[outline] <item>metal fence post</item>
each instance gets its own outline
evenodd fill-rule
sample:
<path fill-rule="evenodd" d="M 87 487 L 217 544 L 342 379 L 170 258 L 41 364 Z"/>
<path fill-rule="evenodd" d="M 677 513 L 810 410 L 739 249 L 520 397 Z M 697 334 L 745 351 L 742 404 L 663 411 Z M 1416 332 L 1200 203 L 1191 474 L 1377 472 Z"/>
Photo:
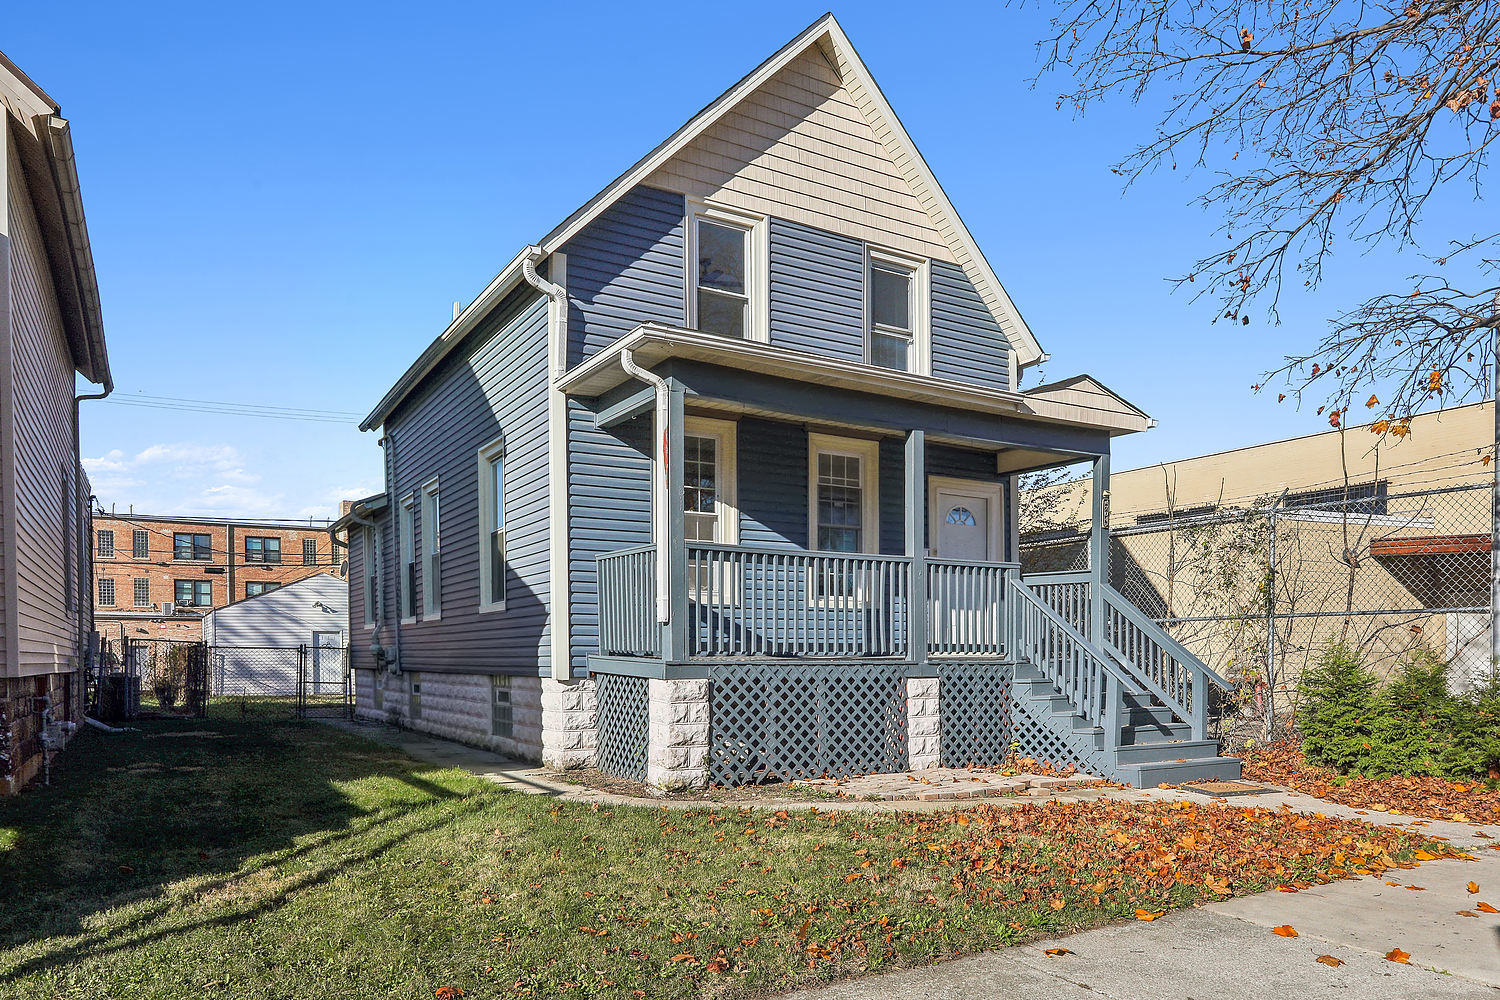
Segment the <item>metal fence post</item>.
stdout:
<path fill-rule="evenodd" d="M 1266 658 L 1265 665 L 1266 683 L 1263 739 L 1268 742 L 1274 738 L 1276 665 L 1275 660 L 1276 633 L 1275 626 L 1277 551 L 1276 553 L 1277 530 L 1276 512 L 1282 498 L 1278 497 L 1268 511 L 1268 566 L 1266 576 Z"/>

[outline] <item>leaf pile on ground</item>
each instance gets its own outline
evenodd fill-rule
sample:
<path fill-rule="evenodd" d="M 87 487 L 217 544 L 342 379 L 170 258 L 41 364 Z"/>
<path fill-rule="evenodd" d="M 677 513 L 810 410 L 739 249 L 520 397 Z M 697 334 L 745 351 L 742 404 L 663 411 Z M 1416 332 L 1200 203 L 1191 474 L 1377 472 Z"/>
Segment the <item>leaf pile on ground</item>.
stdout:
<path fill-rule="evenodd" d="M 1243 777 L 1248 780 L 1283 786 L 1333 802 L 1378 813 L 1395 813 L 1428 818 L 1480 824 L 1500 823 L 1500 792 L 1476 781 L 1453 781 L 1437 777 L 1402 776 L 1377 779 L 1342 775 L 1330 768 L 1313 765 L 1306 761 L 1300 744 L 1293 738 L 1282 742 L 1251 748 L 1243 757 Z"/>
<path fill-rule="evenodd" d="M 139 734 L 82 733 L 54 771 L 54 787 L 0 803 L 0 998 L 232 996 L 236 998 L 495 997 L 747 997 L 936 960 L 1125 919 L 1151 920 L 1174 907 L 1275 887 L 1295 888 L 1455 853 L 1431 839 L 1366 824 L 1204 802 L 1064 801 L 930 813 L 815 808 L 759 809 L 730 804 L 686 808 L 613 807 L 510 792 L 464 772 L 425 766 L 388 747 L 308 722 L 210 719 L 143 723 Z"/>

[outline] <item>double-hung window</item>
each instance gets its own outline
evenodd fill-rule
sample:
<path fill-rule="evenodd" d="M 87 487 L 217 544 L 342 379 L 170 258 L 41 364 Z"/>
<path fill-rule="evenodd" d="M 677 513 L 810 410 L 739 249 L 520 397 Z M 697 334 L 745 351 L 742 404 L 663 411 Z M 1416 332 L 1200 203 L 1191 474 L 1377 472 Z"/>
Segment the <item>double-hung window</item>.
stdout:
<path fill-rule="evenodd" d="M 685 536 L 688 543 L 736 544 L 738 540 L 738 512 L 736 499 L 737 429 L 735 422 L 690 416 L 685 423 L 683 472 L 684 480 L 683 496 Z M 703 559 L 689 561 L 689 591 L 696 600 L 720 599 L 730 593 L 723 586 L 729 576 L 727 567 L 716 581 Z"/>
<path fill-rule="evenodd" d="M 105 558 L 110 558 L 114 556 L 114 530 L 98 529 L 97 534 L 96 552 L 98 557 Z"/>
<path fill-rule="evenodd" d="M 245 558 L 247 562 L 277 564 L 281 563 L 281 539 L 276 537 L 266 537 L 246 536 L 245 541 Z"/>
<path fill-rule="evenodd" d="M 869 252 L 868 279 L 866 356 L 870 364 L 899 371 L 918 372 L 924 369 L 923 358 L 927 337 L 926 262 L 918 259 L 872 248 Z"/>
<path fill-rule="evenodd" d="M 433 619 L 440 617 L 441 599 L 440 595 L 441 541 L 440 498 L 438 481 L 434 479 L 423 486 L 421 520 L 423 551 L 422 580 L 424 618 Z"/>
<path fill-rule="evenodd" d="M 860 553 L 878 552 L 878 470 L 879 446 L 877 441 L 809 434 L 810 533 L 814 548 L 821 551 Z"/>
<path fill-rule="evenodd" d="M 173 560 L 188 560 L 207 561 L 212 559 L 211 535 L 207 534 L 202 534 L 177 532 L 173 536 Z"/>
<path fill-rule="evenodd" d="M 208 580 L 175 580 L 174 585 L 174 600 L 177 606 L 192 607 L 210 607 L 212 603 L 212 582 Z"/>
<path fill-rule="evenodd" d="M 689 268 L 690 289 L 688 325 L 693 329 L 730 338 L 765 341 L 765 247 L 764 220 L 716 206 L 694 205 L 689 222 L 690 249 Z"/>
<path fill-rule="evenodd" d="M 404 622 L 415 621 L 417 616 L 417 593 L 416 589 L 417 567 L 415 543 L 414 513 L 416 498 L 410 495 L 402 501 L 398 513 L 398 537 L 400 564 L 400 577 L 399 581 L 401 593 L 400 608 L 401 617 Z"/>
<path fill-rule="evenodd" d="M 477 458 L 478 470 L 478 498 L 480 573 L 480 611 L 503 610 L 506 597 L 505 526 L 505 457 L 503 440 L 497 440 L 479 449 Z"/>

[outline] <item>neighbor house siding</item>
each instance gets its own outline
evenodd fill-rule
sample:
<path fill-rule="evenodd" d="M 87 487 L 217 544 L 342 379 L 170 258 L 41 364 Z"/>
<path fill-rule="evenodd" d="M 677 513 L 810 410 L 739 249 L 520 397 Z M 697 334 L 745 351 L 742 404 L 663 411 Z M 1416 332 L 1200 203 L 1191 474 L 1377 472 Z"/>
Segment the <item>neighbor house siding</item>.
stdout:
<path fill-rule="evenodd" d="M 347 631 L 349 638 L 351 667 L 362 667 L 374 665 L 365 659 L 369 656 L 367 649 L 361 651 L 361 647 L 367 647 L 374 630 L 366 628 L 364 592 L 364 569 L 367 557 L 366 546 L 366 527 L 355 524 L 348 529 L 348 547 L 346 551 L 347 567 L 348 601 Z"/>
<path fill-rule="evenodd" d="M 637 186 L 565 245 L 569 301 L 568 365 L 576 365 L 644 322 L 655 322 L 678 328 L 685 323 L 684 290 L 686 279 L 684 237 L 685 202 L 683 195 Z"/>
<path fill-rule="evenodd" d="M 78 668 L 80 615 L 77 604 L 79 560 L 77 537 L 77 460 L 73 440 L 74 367 L 66 342 L 42 238 L 22 176 L 20 163 L 12 150 L 8 166 L 10 340 L 14 445 L 13 509 L 4 513 L 14 519 L 14 566 L 15 650 L 7 650 L 16 671 L 23 675 L 61 672 Z"/>
<path fill-rule="evenodd" d="M 203 639 L 209 645 L 293 648 L 312 644 L 314 632 L 338 632 L 347 642 L 351 621 L 345 609 L 350 606 L 351 584 L 328 574 L 321 574 L 213 611 L 203 619 Z M 315 604 L 322 604 L 327 610 L 319 609 Z"/>
<path fill-rule="evenodd" d="M 990 389 L 1009 389 L 1009 346 L 1003 331 L 962 268 L 934 260 L 931 265 L 931 307 L 932 373 L 935 377 L 951 379 Z"/>
<path fill-rule="evenodd" d="M 528 288 L 504 301 L 472 336 L 472 345 L 453 355 L 386 423 L 386 448 L 392 465 L 388 491 L 391 507 L 386 542 L 392 582 L 398 551 L 395 514 L 406 497 L 416 492 L 417 609 L 421 618 L 425 537 L 420 490 L 430 479 L 439 478 L 442 540 L 439 619 L 400 625 L 401 668 L 406 671 L 534 672 L 547 664 L 547 627 L 549 604 L 547 464 L 547 320 L 545 300 Z M 480 613 L 477 449 L 502 435 L 506 443 L 506 609 Z"/>
<path fill-rule="evenodd" d="M 859 362 L 864 361 L 864 245 L 858 240 L 780 219 L 769 221 L 769 343 L 824 356 Z"/>
<path fill-rule="evenodd" d="M 570 442 L 568 472 L 570 551 L 569 555 L 571 652 L 574 669 L 586 668 L 588 655 L 598 651 L 598 606 L 596 560 L 600 554 L 652 542 L 650 446 L 654 416 L 646 415 L 605 431 L 594 428 L 594 412 L 578 401 L 570 399 L 568 409 Z"/>

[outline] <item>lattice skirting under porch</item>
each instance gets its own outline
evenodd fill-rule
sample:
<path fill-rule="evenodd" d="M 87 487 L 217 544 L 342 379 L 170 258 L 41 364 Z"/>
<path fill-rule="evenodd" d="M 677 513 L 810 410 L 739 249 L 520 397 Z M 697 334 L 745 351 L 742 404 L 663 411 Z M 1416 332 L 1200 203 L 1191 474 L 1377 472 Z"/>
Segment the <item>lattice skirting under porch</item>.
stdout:
<path fill-rule="evenodd" d="M 1095 746 L 1092 733 L 1076 733 L 1064 728 L 1072 726 L 1065 717 L 1055 718 L 1050 722 L 1043 716 L 1048 710 L 1046 702 L 1020 698 L 1012 700 L 1012 715 L 1019 754 L 1060 768 L 1070 766 L 1088 774 L 1113 777 L 1115 771 L 1107 754 Z"/>
<path fill-rule="evenodd" d="M 709 781 L 717 785 L 739 785 L 829 776 L 901 771 L 907 767 L 907 700 L 904 668 L 899 664 L 870 663 L 824 664 L 770 662 L 714 664 L 710 674 L 710 722 Z"/>
<path fill-rule="evenodd" d="M 944 767 L 999 766 L 1013 751 L 1011 745 L 1015 737 L 1015 725 L 1011 710 L 1011 693 L 1015 670 L 1010 663 L 946 663 L 938 665 L 940 718 L 940 762 Z"/>
<path fill-rule="evenodd" d="M 597 681 L 598 729 L 598 769 L 604 773 L 631 780 L 645 781 L 647 772 L 649 723 L 649 682 L 645 678 L 612 674 L 598 674 Z"/>

